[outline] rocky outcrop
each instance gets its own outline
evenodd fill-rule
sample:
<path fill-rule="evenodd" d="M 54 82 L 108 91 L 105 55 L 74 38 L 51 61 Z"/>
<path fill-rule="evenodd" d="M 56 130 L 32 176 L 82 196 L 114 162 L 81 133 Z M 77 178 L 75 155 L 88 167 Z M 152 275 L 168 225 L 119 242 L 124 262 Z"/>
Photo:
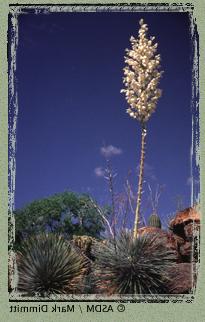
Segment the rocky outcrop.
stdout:
<path fill-rule="evenodd" d="M 170 229 L 173 233 L 181 238 L 183 238 L 184 242 L 179 248 L 179 252 L 182 259 L 182 262 L 190 262 L 194 261 L 197 262 L 199 258 L 198 257 L 198 251 L 200 227 L 200 215 L 196 208 L 191 207 L 177 213 L 175 217 L 171 220 L 169 227 Z"/>
<path fill-rule="evenodd" d="M 193 238 L 193 234 L 194 230 L 199 230 L 200 221 L 200 217 L 199 213 L 196 208 L 192 207 L 189 207 L 182 211 L 178 212 L 174 218 L 170 221 L 169 225 L 169 229 L 175 234 L 176 234 L 185 239 L 188 239 Z"/>
<path fill-rule="evenodd" d="M 72 242 L 74 246 L 78 247 L 85 256 L 92 260 L 94 260 L 94 258 L 92 254 L 91 249 L 93 245 L 94 242 L 96 242 L 98 241 L 94 238 L 90 236 L 85 235 L 79 236 L 74 235 L 72 241 L 70 242 Z"/>
<path fill-rule="evenodd" d="M 151 234 L 156 235 L 157 240 L 159 238 L 160 241 L 164 246 L 165 247 L 175 252 L 176 256 L 176 262 L 181 262 L 181 256 L 179 252 L 180 247 L 184 244 L 184 239 L 179 236 L 176 235 L 171 232 L 168 232 L 159 228 L 155 227 L 153 227 L 147 226 L 149 227 L 144 227 L 139 229 L 138 231 L 139 237 L 140 235 L 142 236 L 146 234 Z"/>
<path fill-rule="evenodd" d="M 183 294 L 192 292 L 193 288 L 195 287 L 197 278 L 196 273 L 196 264 L 199 259 L 199 244 L 200 222 L 200 215 L 198 209 L 195 207 L 191 207 L 179 212 L 178 212 L 174 218 L 170 222 L 169 228 L 175 236 L 177 236 L 183 240 L 178 250 L 179 254 L 180 262 L 174 267 L 170 268 L 169 272 L 170 280 L 168 286 L 170 293 L 175 294 Z"/>
<path fill-rule="evenodd" d="M 191 293 L 193 288 L 194 288 L 196 283 L 196 279 L 195 266 L 191 263 L 178 263 L 178 264 L 172 267 L 168 270 L 169 280 L 167 284 L 168 289 L 171 294 L 184 294 Z"/>
<path fill-rule="evenodd" d="M 137 231 L 139 235 L 150 234 L 156 234 L 157 238 L 159 238 L 164 245 L 170 249 L 176 252 L 176 261 L 175 265 L 171 266 L 168 272 L 169 277 L 169 281 L 167 286 L 171 294 L 183 294 L 190 293 L 195 286 L 196 282 L 196 264 L 199 259 L 199 244 L 200 222 L 200 214 L 196 207 L 191 207 L 177 213 L 174 218 L 170 221 L 169 226 L 170 231 L 161 230 L 160 228 L 152 227 L 149 226 L 141 228 Z"/>
<path fill-rule="evenodd" d="M 179 225 L 184 224 L 188 224 L 186 223 L 193 222 L 200 223 L 200 215 L 198 209 L 197 211 L 197 207 L 190 207 L 178 212 L 174 218 L 170 221 L 170 228 L 174 229 L 175 228 Z"/>

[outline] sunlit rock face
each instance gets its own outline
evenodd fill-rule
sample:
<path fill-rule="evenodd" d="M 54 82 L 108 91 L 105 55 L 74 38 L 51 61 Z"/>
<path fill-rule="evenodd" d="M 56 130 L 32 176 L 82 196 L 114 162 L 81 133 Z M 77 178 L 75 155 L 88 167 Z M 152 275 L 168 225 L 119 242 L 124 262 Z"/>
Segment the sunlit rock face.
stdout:
<path fill-rule="evenodd" d="M 180 263 L 175 266 L 168 269 L 170 280 L 167 284 L 170 293 L 173 294 L 186 294 L 191 293 L 196 284 L 196 280 L 195 265 L 191 263 Z"/>
<path fill-rule="evenodd" d="M 190 207 L 183 210 L 184 211 L 179 211 L 176 215 L 170 222 L 169 226 L 171 230 L 175 233 L 179 235 L 181 234 L 185 238 L 190 238 L 190 234 L 193 234 L 193 230 L 190 228 L 194 226 L 193 225 L 194 223 L 197 227 L 200 223 L 200 215 L 196 208 Z M 185 226 L 189 225 L 188 226 L 188 227 Z"/>
<path fill-rule="evenodd" d="M 184 239 L 176 235 L 171 232 L 166 231 L 156 227 L 147 226 L 149 227 L 143 227 L 138 230 L 138 235 L 141 236 L 145 235 L 146 234 L 152 234 L 154 238 L 155 238 L 161 241 L 159 242 L 164 245 L 164 247 L 171 250 L 175 252 L 176 256 L 176 262 L 181 262 L 181 257 L 179 251 L 180 246 L 184 244 Z"/>
<path fill-rule="evenodd" d="M 182 261 L 187 262 L 197 262 L 199 256 L 198 243 L 200 228 L 200 214 L 197 208 L 195 207 L 189 207 L 177 213 L 175 217 L 171 220 L 169 226 L 172 231 L 175 235 L 179 236 L 184 239 L 184 244 L 181 245 L 179 249 L 180 254 L 182 258 Z"/>
<path fill-rule="evenodd" d="M 174 218 L 170 221 L 169 225 L 170 231 L 166 231 L 156 227 L 143 227 L 138 230 L 138 235 L 151 234 L 155 235 L 167 249 L 171 249 L 175 251 L 176 255 L 176 264 L 169 269 L 168 272 L 170 279 L 167 285 L 168 289 L 171 294 L 182 294 L 191 293 L 196 284 L 197 277 L 196 270 L 196 264 L 199 258 L 199 249 L 198 244 L 200 225 L 200 213 L 196 207 L 190 207 L 178 212 L 177 212 Z"/>

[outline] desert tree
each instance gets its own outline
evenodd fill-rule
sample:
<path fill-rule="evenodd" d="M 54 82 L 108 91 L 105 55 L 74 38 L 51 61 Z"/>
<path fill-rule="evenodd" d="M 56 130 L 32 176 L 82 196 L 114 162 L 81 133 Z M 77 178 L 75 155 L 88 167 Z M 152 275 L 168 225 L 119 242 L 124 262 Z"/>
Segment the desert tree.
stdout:
<path fill-rule="evenodd" d="M 161 91 L 158 87 L 159 82 L 163 72 L 161 71 L 160 60 L 160 55 L 156 53 L 158 44 L 154 42 L 155 37 L 148 38 L 147 35 L 148 28 L 142 19 L 139 21 L 140 27 L 138 34 L 138 39 L 131 36 L 130 40 L 132 49 L 126 49 L 125 64 L 123 81 L 125 88 L 120 91 L 126 94 L 125 95 L 126 100 L 129 105 L 127 112 L 131 117 L 140 122 L 141 128 L 141 151 L 139 177 L 137 195 L 137 203 L 136 207 L 133 237 L 136 238 L 140 213 L 141 199 L 142 193 L 145 152 L 145 147 L 147 131 L 146 125 L 152 114 L 155 111 L 158 99 L 161 95 Z"/>
<path fill-rule="evenodd" d="M 61 233 L 63 235 L 69 238 L 75 235 L 88 235 L 92 237 L 99 238 L 101 234 L 105 229 L 104 220 L 97 209 L 98 209 L 97 203 L 93 201 L 89 195 L 81 195 L 71 192 L 66 191 L 43 199 L 33 201 L 24 207 L 20 209 L 15 210 L 14 214 L 15 218 L 15 248 L 18 248 L 23 240 L 28 238 L 32 235 L 36 235 L 36 233 L 43 232 Z M 106 209 L 103 214 L 106 216 Z"/>

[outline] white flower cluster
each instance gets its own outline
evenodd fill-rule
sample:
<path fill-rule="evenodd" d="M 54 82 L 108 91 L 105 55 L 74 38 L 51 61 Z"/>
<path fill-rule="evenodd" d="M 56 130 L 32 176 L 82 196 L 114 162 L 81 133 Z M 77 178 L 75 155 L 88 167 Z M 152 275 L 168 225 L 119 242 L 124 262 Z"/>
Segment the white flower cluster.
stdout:
<path fill-rule="evenodd" d="M 127 56 L 125 56 L 125 62 L 127 65 L 124 69 L 124 75 L 123 82 L 126 89 L 122 89 L 121 92 L 124 92 L 127 101 L 130 106 L 127 110 L 127 113 L 132 117 L 143 123 L 145 123 L 150 118 L 151 114 L 155 111 L 157 102 L 161 94 L 161 90 L 157 88 L 160 79 L 163 72 L 160 72 L 160 54 L 156 55 L 157 47 L 157 43 L 153 44 L 154 37 L 147 38 L 146 35 L 148 28 L 144 22 L 142 18 L 139 23 L 140 24 L 139 35 L 138 39 L 135 39 L 132 35 L 130 39 L 132 45 L 132 49 L 126 49 Z"/>

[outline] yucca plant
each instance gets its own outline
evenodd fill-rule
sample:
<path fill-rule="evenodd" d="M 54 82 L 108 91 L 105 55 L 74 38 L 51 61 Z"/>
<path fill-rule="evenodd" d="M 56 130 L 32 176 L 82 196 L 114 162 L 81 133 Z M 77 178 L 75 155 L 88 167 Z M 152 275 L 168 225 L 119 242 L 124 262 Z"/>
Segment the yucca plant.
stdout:
<path fill-rule="evenodd" d="M 96 244 L 94 250 L 94 254 L 96 258 L 95 267 L 95 275 L 97 288 L 96 292 L 111 294 L 164 294 L 169 292 L 166 286 L 169 279 L 167 271 L 168 268 L 176 262 L 176 255 L 174 252 L 162 245 L 156 234 L 143 235 L 133 239 L 132 233 L 128 232 L 120 234 L 116 241 L 116 252 L 113 241 L 106 244 Z"/>
<path fill-rule="evenodd" d="M 141 200 L 143 181 L 146 137 L 147 133 L 146 124 L 150 118 L 151 114 L 155 111 L 157 102 L 161 94 L 161 90 L 157 87 L 162 74 L 160 70 L 160 54 L 156 55 L 157 43 L 153 43 L 155 37 L 147 38 L 148 27 L 141 18 L 139 33 L 137 40 L 132 35 L 130 39 L 132 47 L 131 49 L 126 49 L 126 53 L 125 60 L 126 66 L 124 69 L 124 75 L 123 82 L 126 88 L 121 90 L 125 95 L 126 100 L 129 105 L 127 112 L 130 116 L 140 122 L 141 126 L 141 149 L 140 166 L 138 186 L 137 201 L 134 226 L 134 239 L 137 235 L 140 212 Z"/>
<path fill-rule="evenodd" d="M 18 271 L 18 290 L 31 295 L 38 294 L 42 296 L 46 296 L 50 294 L 56 294 L 67 293 L 65 294 L 83 292 L 83 282 L 86 271 L 87 271 L 88 263 L 85 257 L 68 242 L 59 235 L 47 234 L 41 234 L 43 235 L 38 235 L 31 238 L 22 245 L 21 249 L 18 253 L 18 259 L 17 263 Z"/>

